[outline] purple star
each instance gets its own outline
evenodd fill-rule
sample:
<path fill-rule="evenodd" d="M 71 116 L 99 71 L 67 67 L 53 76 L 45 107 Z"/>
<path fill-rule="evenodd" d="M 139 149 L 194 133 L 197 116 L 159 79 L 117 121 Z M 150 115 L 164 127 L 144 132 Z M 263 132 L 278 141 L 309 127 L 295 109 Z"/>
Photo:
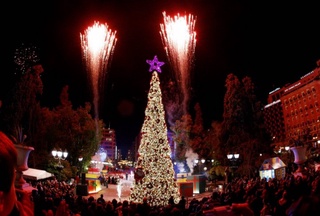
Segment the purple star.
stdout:
<path fill-rule="evenodd" d="M 146 60 L 146 61 L 150 66 L 149 72 L 156 71 L 160 73 L 161 73 L 161 69 L 160 67 L 165 64 L 163 63 L 165 62 L 162 62 L 158 61 L 158 59 L 156 55 L 153 60 Z"/>

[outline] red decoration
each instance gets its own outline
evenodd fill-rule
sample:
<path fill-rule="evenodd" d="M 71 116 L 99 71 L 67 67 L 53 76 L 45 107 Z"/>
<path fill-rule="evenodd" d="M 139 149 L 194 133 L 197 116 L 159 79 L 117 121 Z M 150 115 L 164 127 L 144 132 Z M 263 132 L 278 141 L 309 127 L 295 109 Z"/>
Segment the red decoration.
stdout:
<path fill-rule="evenodd" d="M 186 197 L 192 197 L 193 195 L 193 183 L 191 182 L 180 182 L 178 183 L 180 195 Z"/>
<path fill-rule="evenodd" d="M 142 168 L 140 166 L 138 169 L 137 167 L 134 173 L 134 177 L 137 182 L 142 180 L 145 175 Z"/>

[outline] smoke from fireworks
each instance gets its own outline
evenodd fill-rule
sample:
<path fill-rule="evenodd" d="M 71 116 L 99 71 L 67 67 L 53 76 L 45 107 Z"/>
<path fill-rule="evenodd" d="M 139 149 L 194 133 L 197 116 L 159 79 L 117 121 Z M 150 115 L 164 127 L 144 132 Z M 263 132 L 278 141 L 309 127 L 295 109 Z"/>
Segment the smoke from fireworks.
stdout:
<path fill-rule="evenodd" d="M 190 78 L 190 74 L 193 64 L 196 42 L 196 32 L 194 31 L 195 25 L 196 20 L 193 15 L 189 14 L 188 16 L 180 16 L 179 14 L 173 17 L 167 16 L 165 11 L 163 13 L 164 23 L 159 25 L 161 29 L 160 33 L 163 44 L 170 64 L 175 74 L 175 78 L 178 83 L 179 88 L 178 92 L 181 93 L 180 98 L 182 98 L 182 108 L 183 114 L 187 114 L 187 108 L 189 100 Z"/>
<path fill-rule="evenodd" d="M 117 32 L 109 29 L 107 24 L 101 24 L 95 21 L 93 26 L 87 28 L 87 29 L 82 35 L 80 32 L 81 45 L 84 59 L 86 63 L 87 70 L 91 81 L 91 85 L 93 93 L 93 102 L 94 106 L 95 118 L 98 119 L 99 115 L 99 88 L 104 86 L 106 70 L 110 60 L 113 54 L 115 46 L 117 40 L 115 36 Z"/>

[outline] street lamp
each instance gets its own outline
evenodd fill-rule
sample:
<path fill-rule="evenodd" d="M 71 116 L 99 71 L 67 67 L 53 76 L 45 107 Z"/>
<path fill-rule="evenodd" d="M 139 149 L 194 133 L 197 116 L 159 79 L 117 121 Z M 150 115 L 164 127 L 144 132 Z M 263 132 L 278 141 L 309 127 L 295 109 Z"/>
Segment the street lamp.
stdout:
<path fill-rule="evenodd" d="M 82 165 L 83 157 L 81 156 L 79 156 L 78 159 L 80 165 L 79 170 L 79 179 L 82 179 Z M 81 182 L 83 182 L 82 180 Z"/>
<path fill-rule="evenodd" d="M 78 159 L 80 163 L 83 159 L 83 158 L 81 155 Z"/>
<path fill-rule="evenodd" d="M 204 167 L 204 164 L 206 160 L 205 159 L 201 159 L 202 166 L 201 166 L 202 169 L 200 170 L 200 173 L 203 173 L 203 171 L 206 171 L 206 169 L 204 169 L 205 167 Z M 202 170 L 204 170 L 202 171 Z M 203 168 L 202 167 L 203 167 Z"/>
<path fill-rule="evenodd" d="M 239 158 L 239 154 L 227 154 L 227 158 L 232 161 L 237 160 Z"/>
<path fill-rule="evenodd" d="M 61 170 L 63 169 L 63 165 L 61 164 L 61 160 L 65 160 L 67 158 L 68 154 L 68 152 L 66 151 L 62 151 L 61 149 L 55 150 L 57 149 L 53 149 L 52 152 L 51 151 L 53 157 L 58 160 L 58 165 L 56 167 L 57 171 L 58 169 L 59 175 L 59 182 L 61 179 Z"/>
<path fill-rule="evenodd" d="M 230 165 L 232 166 L 228 166 L 232 169 L 232 174 L 234 174 L 234 169 L 237 168 L 237 160 L 238 160 L 240 155 L 236 153 L 234 154 L 227 154 L 227 157 L 230 162 Z M 229 172 L 227 171 L 226 173 L 227 177 L 226 175 L 227 179 L 226 178 L 227 182 L 229 181 L 229 177 L 228 176 Z"/>
<path fill-rule="evenodd" d="M 79 171 L 80 175 L 81 177 L 82 169 L 82 165 L 83 157 L 81 156 L 79 156 L 78 160 L 80 164 L 80 173 Z"/>
<path fill-rule="evenodd" d="M 61 160 L 65 160 L 67 158 L 68 154 L 68 152 L 66 151 L 62 151 L 61 149 L 55 150 L 57 149 L 53 149 L 51 153 L 52 153 L 52 156 L 56 159 L 58 159 L 58 165 L 61 166 Z"/>
<path fill-rule="evenodd" d="M 193 168 L 194 170 L 192 171 L 196 174 L 199 173 L 199 169 L 198 164 L 199 160 L 197 159 L 194 160 Z M 196 169 L 197 166 L 197 171 Z"/>

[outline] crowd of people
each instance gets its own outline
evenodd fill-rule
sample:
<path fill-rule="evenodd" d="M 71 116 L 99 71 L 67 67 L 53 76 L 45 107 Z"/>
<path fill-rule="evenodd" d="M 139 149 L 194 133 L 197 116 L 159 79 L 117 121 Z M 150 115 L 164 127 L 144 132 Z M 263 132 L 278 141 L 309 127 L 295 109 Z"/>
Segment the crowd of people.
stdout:
<path fill-rule="evenodd" d="M 13 144 L 6 135 L 0 132 L 0 216 L 98 216 L 102 215 L 115 216 L 187 216 L 231 215 L 254 216 L 303 216 L 320 215 L 320 171 L 308 170 L 307 176 L 298 176 L 288 172 L 284 178 L 280 179 L 260 179 L 259 177 L 250 179 L 245 176 L 232 179 L 232 181 L 224 185 L 223 190 L 214 190 L 210 196 L 199 199 L 193 198 L 188 203 L 183 196 L 179 203 L 174 203 L 170 198 L 166 206 L 150 206 L 147 197 L 140 203 L 127 200 L 119 201 L 115 199 L 111 200 L 105 200 L 102 194 L 97 200 L 92 196 L 86 197 L 76 194 L 76 183 L 71 184 L 55 179 L 46 180 L 37 182 L 33 185 L 36 189 L 32 191 L 31 195 L 17 189 L 14 184 L 15 176 L 15 166 L 17 159 L 17 153 Z"/>

